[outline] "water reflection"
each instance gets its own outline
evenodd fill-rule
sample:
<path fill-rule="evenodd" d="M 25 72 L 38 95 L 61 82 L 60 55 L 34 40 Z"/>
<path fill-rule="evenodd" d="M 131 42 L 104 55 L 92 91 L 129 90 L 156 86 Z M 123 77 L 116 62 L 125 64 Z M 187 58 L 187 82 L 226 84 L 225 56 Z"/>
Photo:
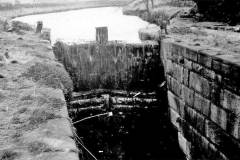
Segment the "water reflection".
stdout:
<path fill-rule="evenodd" d="M 95 27 L 103 26 L 107 26 L 109 31 L 109 40 L 116 40 L 125 41 L 133 43 L 138 43 L 140 42 L 138 34 L 138 30 L 141 28 L 147 27 L 149 24 L 138 17 L 132 16 L 123 15 L 121 7 L 106 7 L 102 8 L 96 8 L 86 9 L 71 11 L 64 12 L 34 15 L 16 18 L 18 20 L 34 25 L 36 25 L 36 22 L 40 20 L 44 22 L 44 27 L 50 28 L 52 30 L 51 33 L 52 41 L 55 42 L 58 38 L 66 42 L 77 42 L 90 41 L 95 40 Z"/>

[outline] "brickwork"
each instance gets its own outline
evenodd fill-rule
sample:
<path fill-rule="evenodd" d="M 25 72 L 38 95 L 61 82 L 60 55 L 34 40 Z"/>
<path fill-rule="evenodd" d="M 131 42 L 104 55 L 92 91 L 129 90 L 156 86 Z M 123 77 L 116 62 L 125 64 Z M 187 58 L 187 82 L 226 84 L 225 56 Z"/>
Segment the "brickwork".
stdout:
<path fill-rule="evenodd" d="M 194 47 L 190 47 L 183 44 L 179 44 L 169 39 L 164 39 L 161 43 L 161 57 L 163 61 L 168 87 L 168 95 L 170 118 L 173 124 L 179 130 L 179 140 L 180 146 L 185 154 L 187 159 L 216 159 L 220 160 L 231 159 L 235 160 L 240 159 L 240 145 L 239 141 L 240 135 L 240 119 L 239 115 L 240 111 L 240 83 L 238 82 L 240 75 L 240 60 L 239 55 L 233 54 L 219 54 L 218 52 L 199 48 L 198 46 Z"/>

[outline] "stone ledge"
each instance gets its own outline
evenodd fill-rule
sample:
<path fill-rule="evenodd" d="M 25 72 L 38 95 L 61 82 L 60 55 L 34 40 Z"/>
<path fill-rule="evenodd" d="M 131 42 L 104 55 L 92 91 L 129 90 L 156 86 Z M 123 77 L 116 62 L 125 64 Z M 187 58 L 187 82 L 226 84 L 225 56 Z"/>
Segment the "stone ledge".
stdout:
<path fill-rule="evenodd" d="M 33 160 L 37 159 L 42 160 L 63 160 L 67 159 L 72 160 L 78 160 L 78 149 L 73 138 L 73 128 L 69 119 L 68 113 L 63 92 L 64 85 L 48 85 L 51 83 L 45 83 L 34 76 L 34 74 L 38 74 L 42 75 L 41 73 L 31 72 L 30 68 L 38 63 L 39 64 L 44 64 L 46 63 L 53 64 L 49 67 L 55 67 L 63 73 L 66 73 L 62 65 L 56 62 L 49 42 L 43 40 L 37 35 L 27 31 L 23 31 L 24 35 L 19 35 L 15 33 L 11 33 L 1 32 L 0 35 L 2 37 L 0 53 L 5 53 L 7 49 L 9 57 L 4 57 L 5 61 L 1 61 L 0 70 L 0 75 L 4 75 L 4 77 L 0 79 L 0 124 L 5 127 L 1 128 L 0 135 L 0 159 L 6 154 L 11 154 L 18 159 L 26 159 Z M 49 79 L 52 84 L 56 84 L 53 79 Z M 30 78 L 27 76 L 29 71 Z M 15 63 L 11 63 L 11 61 L 15 61 Z M 63 86 L 59 88 L 58 86 Z"/>

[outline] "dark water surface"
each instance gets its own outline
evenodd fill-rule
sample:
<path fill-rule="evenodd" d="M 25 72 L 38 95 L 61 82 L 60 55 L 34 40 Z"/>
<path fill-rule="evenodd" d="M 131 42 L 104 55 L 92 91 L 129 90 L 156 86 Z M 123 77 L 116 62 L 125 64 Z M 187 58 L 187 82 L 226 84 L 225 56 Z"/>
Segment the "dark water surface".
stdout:
<path fill-rule="evenodd" d="M 75 126 L 77 129 L 78 135 L 82 140 L 85 146 L 96 156 L 98 160 L 166 160 L 184 160 L 183 156 L 178 146 L 177 137 L 177 132 L 172 127 L 166 113 L 163 108 L 165 106 L 159 106 L 159 108 L 137 109 L 131 109 L 127 111 L 121 112 L 115 112 L 113 117 L 103 117 L 95 118 L 81 122 Z M 83 151 L 83 159 L 89 160 L 93 158 L 85 151 Z"/>

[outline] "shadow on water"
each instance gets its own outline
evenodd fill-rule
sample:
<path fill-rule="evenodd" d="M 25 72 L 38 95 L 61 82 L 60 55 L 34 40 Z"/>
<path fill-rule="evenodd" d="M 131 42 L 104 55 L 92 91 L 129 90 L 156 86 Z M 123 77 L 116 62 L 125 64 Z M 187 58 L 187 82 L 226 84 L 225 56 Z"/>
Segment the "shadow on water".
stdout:
<path fill-rule="evenodd" d="M 121 112 L 115 112 L 112 117 L 100 117 L 87 120 L 75 125 L 78 135 L 82 140 L 85 146 L 96 156 L 98 160 L 166 160 L 184 160 L 183 155 L 179 148 L 177 140 L 177 133 L 175 129 L 171 125 L 166 113 L 162 112 L 161 106 L 158 108 L 146 109 L 132 109 L 127 111 Z M 88 160 L 93 159 L 87 152 L 83 152 L 82 159 Z"/>
<path fill-rule="evenodd" d="M 155 57 L 146 62 L 145 66 L 144 74 L 140 75 L 144 80 L 144 84 L 140 84 L 135 81 L 136 86 L 130 86 L 132 87 L 141 86 L 142 91 L 148 92 L 156 90 L 156 98 L 158 102 L 155 106 L 148 106 L 132 107 L 123 110 L 116 107 L 113 111 L 113 116 L 109 117 L 108 116 L 89 119 L 75 125 L 78 135 L 86 147 L 96 156 L 98 160 L 184 160 L 185 157 L 179 147 L 177 131 L 173 126 L 170 121 L 168 110 L 167 90 L 165 84 L 164 76 L 155 76 L 158 75 L 164 75 L 163 69 L 163 65 L 161 65 L 159 57 Z M 94 115 L 100 114 L 104 111 L 87 111 L 85 112 L 79 112 L 77 116 L 77 120 Z M 85 151 L 83 151 L 82 159 L 86 160 L 90 160 L 94 159 Z M 163 84 L 160 89 L 157 84 Z M 143 88 L 144 85 L 147 88 Z"/>

